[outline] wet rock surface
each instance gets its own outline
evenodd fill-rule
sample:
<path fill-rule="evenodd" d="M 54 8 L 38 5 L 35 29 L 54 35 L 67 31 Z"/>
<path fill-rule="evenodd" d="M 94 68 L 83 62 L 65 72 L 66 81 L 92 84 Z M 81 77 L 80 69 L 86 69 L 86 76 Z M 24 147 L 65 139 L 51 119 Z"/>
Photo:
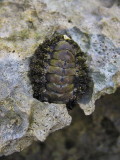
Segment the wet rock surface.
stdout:
<path fill-rule="evenodd" d="M 56 31 L 60 31 L 69 36 L 80 46 L 81 50 L 87 54 L 87 63 L 89 67 L 92 80 L 91 90 L 80 100 L 78 105 L 82 108 L 86 115 L 90 115 L 95 109 L 95 103 L 97 99 L 106 94 L 114 93 L 116 89 L 120 86 L 120 41 L 119 37 L 120 33 L 120 19 L 119 10 L 120 4 L 118 0 L 114 1 L 110 0 L 105 1 L 99 0 L 87 0 L 67 1 L 61 0 L 58 2 L 54 0 L 37 0 L 33 1 L 27 0 L 26 1 L 22 0 L 1 0 L 0 3 L 0 156 L 10 154 L 17 151 L 21 151 L 28 146 L 35 140 L 44 141 L 49 134 L 70 124 L 71 122 L 71 118 L 67 111 L 65 105 L 42 103 L 33 98 L 33 93 L 30 81 L 28 75 L 30 69 L 29 64 L 29 59 L 34 53 L 39 44 L 43 42 L 46 37 L 50 37 Z M 108 123 L 108 125 L 116 125 L 111 124 L 111 119 L 104 117 L 101 123 L 104 129 Z M 115 134 L 117 135 L 119 131 L 117 130 Z M 99 116 L 101 113 L 97 112 Z M 99 108 L 97 104 L 97 108 Z"/>

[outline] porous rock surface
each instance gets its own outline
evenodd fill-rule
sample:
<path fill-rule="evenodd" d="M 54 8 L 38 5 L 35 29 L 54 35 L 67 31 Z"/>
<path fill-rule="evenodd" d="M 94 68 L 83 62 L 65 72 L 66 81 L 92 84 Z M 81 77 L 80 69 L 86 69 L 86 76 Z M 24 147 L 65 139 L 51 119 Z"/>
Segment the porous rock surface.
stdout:
<path fill-rule="evenodd" d="M 41 160 L 39 159 L 46 160 L 49 156 L 49 160 L 84 160 L 119 160 L 120 158 L 120 89 L 119 87 L 115 93 L 103 96 L 98 100 L 96 102 L 96 109 L 94 113 L 88 116 L 85 116 L 82 110 L 79 109 L 79 107 L 75 108 L 70 114 L 72 115 L 73 119 L 73 120 L 70 126 L 58 131 L 51 134 L 49 136 L 44 143 L 38 142 L 33 143 L 32 145 L 21 152 L 19 153 L 15 153 L 11 155 L 6 157 L 4 156 L 0 157 L 0 160 L 14 160 L 12 159 L 19 160 L 31 160 L 35 159 L 36 160 Z"/>
<path fill-rule="evenodd" d="M 16 151 L 20 151 L 31 144 L 32 141 L 37 139 L 41 141 L 44 141 L 49 133 L 62 128 L 65 126 L 69 125 L 71 121 L 71 117 L 68 114 L 65 105 L 42 103 L 38 101 L 32 97 L 32 91 L 27 74 L 28 70 L 28 61 L 24 60 L 22 60 L 14 53 L 1 53 L 0 64 L 0 86 L 1 84 L 0 93 L 0 155 L 6 154 L 4 155 L 10 154 Z"/>
<path fill-rule="evenodd" d="M 57 30 L 62 30 L 74 40 L 88 56 L 87 63 L 90 69 L 90 75 L 93 82 L 90 92 L 86 95 L 78 102 L 80 107 L 84 110 L 85 114 L 88 115 L 94 111 L 95 105 L 95 101 L 103 95 L 113 93 L 120 85 L 120 38 L 119 40 L 120 30 L 119 1 L 108 0 L 105 2 L 102 0 L 89 0 L 81 1 L 83 0 L 71 1 L 73 0 L 66 1 L 62 0 L 58 1 L 54 0 L 20 0 L 1 0 L 0 3 L 0 155 L 7 155 L 16 151 L 20 151 L 31 144 L 33 140 L 37 140 L 44 141 L 48 134 L 70 124 L 71 118 L 68 113 L 65 105 L 42 103 L 33 98 L 33 94 L 32 89 L 28 75 L 29 67 L 29 59 L 34 53 L 39 44 L 43 42 L 46 36 L 49 37 Z"/>

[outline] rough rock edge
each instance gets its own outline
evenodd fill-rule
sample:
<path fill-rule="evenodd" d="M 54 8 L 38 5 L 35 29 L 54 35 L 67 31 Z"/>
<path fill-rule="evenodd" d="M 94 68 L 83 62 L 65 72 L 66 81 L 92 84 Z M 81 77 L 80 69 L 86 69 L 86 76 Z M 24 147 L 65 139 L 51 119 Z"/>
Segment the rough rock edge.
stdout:
<path fill-rule="evenodd" d="M 87 52 L 86 53 L 88 57 L 87 64 L 89 66 L 90 76 L 92 80 L 93 84 L 93 86 L 91 84 L 91 89 L 89 93 L 82 98 L 79 103 L 80 108 L 83 109 L 83 110 L 86 115 L 90 115 L 95 109 L 95 104 L 96 100 L 100 98 L 103 95 L 107 94 L 111 94 L 115 92 L 116 90 L 120 85 L 120 48 L 116 48 L 115 46 L 110 39 L 105 36 L 101 34 L 102 35 L 97 34 L 93 35 L 88 35 L 85 33 L 81 32 L 78 28 L 75 27 L 67 31 L 67 34 L 71 36 L 73 40 L 75 40 L 80 46 L 83 52 Z"/>
<path fill-rule="evenodd" d="M 33 140 L 37 140 L 44 141 L 49 134 L 68 125 L 70 125 L 71 121 L 71 117 L 69 116 L 66 108 L 65 105 L 54 104 L 42 103 L 31 96 L 33 95 L 32 91 L 28 76 L 27 75 L 29 68 L 29 59 L 26 59 L 22 60 L 15 54 L 17 53 L 3 53 L 2 55 L 1 53 L 0 66 L 0 82 L 1 86 L 0 91 L 0 156 L 5 155 L 11 154 L 14 152 L 23 150 L 23 149 L 31 144 Z M 22 145 L 22 142 L 26 142 L 24 143 Z"/>
<path fill-rule="evenodd" d="M 33 103 L 31 87 L 30 88 L 28 77 L 27 79 L 28 65 L 28 60 L 24 59 L 24 58 L 33 53 L 37 46 L 43 41 L 45 36 L 53 33 L 60 26 L 69 28 L 75 26 L 84 30 L 88 33 L 94 33 L 98 32 L 100 26 L 104 27 L 101 32 L 109 36 L 114 42 L 118 42 L 119 35 L 116 31 L 119 24 L 119 16 L 119 9 L 116 5 L 108 10 L 107 8 L 100 7 L 98 12 L 97 5 L 99 5 L 96 0 L 91 1 L 90 6 L 87 10 L 88 10 L 86 15 L 86 9 L 87 5 L 85 5 L 83 0 L 81 4 L 82 7 L 77 8 L 77 5 L 68 5 L 75 2 L 65 3 L 65 8 L 61 9 L 61 7 L 53 3 L 55 2 L 54 0 L 51 6 L 48 0 L 46 3 L 42 3 L 42 1 L 35 1 L 32 4 L 29 0 L 24 4 L 25 1 L 20 1 L 16 0 L 15 4 L 13 0 L 1 1 L 3 6 L 0 8 L 0 12 L 2 17 L 0 22 L 0 50 L 1 48 L 0 57 L 0 63 L 2 60 L 3 63 L 0 67 L 3 66 L 0 78 L 1 90 L 0 89 L 1 99 L 0 103 L 2 107 L 0 111 L 1 120 L 0 127 L 4 130 L 1 132 L 3 145 L 1 149 L 1 154 L 10 154 L 16 151 L 20 151 L 29 145 L 33 139 L 37 139 L 32 135 L 36 134 L 29 127 L 29 119 L 31 112 L 31 107 Z M 119 60 L 119 56 L 116 60 L 118 65 L 116 70 L 114 70 L 113 74 L 106 81 L 105 86 L 101 90 L 94 85 L 94 91 L 92 95 L 92 101 L 88 97 L 88 102 L 86 105 L 80 101 L 80 107 L 84 110 L 86 115 L 92 113 L 94 109 L 94 104 L 96 99 L 98 99 L 101 95 L 113 93 L 120 84 L 120 73 L 118 70 L 120 65 Z M 92 64 L 95 52 L 90 49 L 92 38 L 92 36 L 94 40 L 99 36 L 95 35 L 84 34 L 78 30 L 72 29 L 69 33 L 73 39 L 78 43 L 84 52 L 87 52 L 88 56 L 88 64 L 91 69 L 91 73 L 94 83 L 98 84 L 95 78 L 100 74 L 102 78 L 103 70 L 97 70 L 99 67 L 94 72 L 94 64 Z M 17 134 L 17 129 L 10 129 L 13 135 L 13 131 L 15 131 L 15 139 L 11 135 L 12 139 L 8 140 L 10 139 L 3 134 L 5 129 L 8 136 L 7 128 L 17 126 L 13 116 L 12 122 L 9 124 L 7 124 L 11 118 L 4 122 L 4 118 L 6 115 L 6 113 L 13 113 L 15 108 L 15 113 L 18 112 L 18 121 L 20 116 L 20 115 L 24 115 L 22 121 L 24 121 L 23 134 Z M 64 126 L 70 124 L 70 117 L 68 116 L 66 120 L 67 124 L 61 122 Z M 36 102 L 36 99 L 34 103 L 38 103 L 37 110 L 42 107 L 40 102 Z M 51 126 L 53 130 L 59 126 L 59 122 L 55 127 Z M 116 50 L 118 57 L 119 55 L 120 51 L 119 49 Z M 94 13 L 91 12 L 92 5 L 94 9 Z M 108 19 L 104 18 L 106 15 L 110 15 Z M 33 122 L 33 127 L 31 123 L 31 126 L 34 130 L 35 125 Z M 80 38 L 82 35 L 84 43 Z M 100 22 L 95 19 L 101 19 Z M 67 22 L 67 18 L 69 18 L 69 22 Z M 106 82 L 114 82 L 111 84 Z M 78 19 L 81 19 L 79 24 Z M 67 9 L 67 14 L 66 16 L 66 7 Z M 113 24 L 113 29 L 111 26 L 111 24 Z M 64 108 L 66 114 L 68 113 Z M 38 137 L 42 140 L 44 138 Z M 88 14 L 91 15 L 87 18 Z M 116 21 L 117 25 L 113 22 Z M 110 33 L 108 28 L 110 28 Z M 110 45 L 112 43 L 109 41 Z M 42 20 L 43 17 L 44 23 Z"/>

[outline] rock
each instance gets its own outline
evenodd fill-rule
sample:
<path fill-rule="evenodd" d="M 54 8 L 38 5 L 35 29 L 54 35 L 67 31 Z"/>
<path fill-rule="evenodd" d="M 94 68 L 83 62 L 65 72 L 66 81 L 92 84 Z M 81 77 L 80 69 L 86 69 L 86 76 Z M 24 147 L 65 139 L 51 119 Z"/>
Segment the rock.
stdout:
<path fill-rule="evenodd" d="M 89 67 L 91 79 L 92 79 L 93 84 L 91 84 L 89 92 L 83 96 L 79 103 L 80 107 L 84 110 L 85 114 L 87 115 L 91 114 L 94 110 L 95 106 L 95 101 L 101 97 L 102 95 L 114 93 L 116 89 L 120 86 L 120 79 L 119 75 L 120 67 L 120 48 L 115 47 L 115 46 L 111 41 L 110 39 L 103 35 L 96 34 L 94 35 L 88 35 L 80 31 L 78 28 L 74 27 L 74 28 L 67 31 L 69 35 L 71 35 L 74 41 L 75 41 L 80 45 L 83 52 L 87 53 L 88 57 L 87 63 Z"/>
<path fill-rule="evenodd" d="M 60 160 L 65 158 L 67 160 L 73 159 L 72 160 L 80 159 L 89 160 L 87 159 L 98 160 L 104 160 L 108 159 L 113 160 L 119 160 L 120 154 L 120 106 L 120 88 L 113 94 L 103 96 L 98 100 L 96 102 L 96 108 L 95 112 L 91 115 L 87 116 L 84 115 L 83 111 L 78 108 L 76 108 L 71 112 L 70 113 L 73 118 L 73 121 L 70 126 L 67 127 L 57 132 L 52 133 L 47 139 L 44 143 L 38 142 L 34 142 L 31 146 L 19 153 L 15 153 L 9 156 L 5 157 L 5 156 L 0 158 L 0 160 L 14 160 L 12 159 L 19 160 L 34 160 L 32 159 L 40 160 L 38 159 L 46 160 L 49 156 L 49 160 Z"/>
<path fill-rule="evenodd" d="M 37 103 L 33 105 L 32 109 L 32 113 L 33 115 L 31 121 L 32 121 L 30 129 L 31 129 L 33 134 L 38 140 L 43 141 L 44 141 L 49 134 L 57 130 L 62 128 L 67 125 L 69 125 L 71 121 L 71 117 L 67 114 L 67 110 L 65 105 L 53 104 L 45 103 L 41 103 L 41 107 L 38 106 L 40 105 L 36 104 L 41 102 L 37 102 Z M 36 107 L 34 106 L 37 105 Z"/>
<path fill-rule="evenodd" d="M 69 125 L 71 121 L 71 117 L 68 114 L 65 105 L 61 105 L 53 104 L 42 103 L 34 99 L 32 95 L 32 91 L 28 76 L 27 77 L 29 62 L 28 64 L 28 60 L 22 60 L 18 57 L 16 53 L 5 53 L 2 55 L 1 53 L 0 66 L 0 82 L 1 86 L 0 91 L 0 155 L 4 155 L 3 154 L 7 155 L 12 153 L 16 151 L 20 151 L 31 144 L 33 140 L 38 139 L 42 141 L 45 140 L 48 134 L 54 131 L 62 128 L 65 126 Z"/>
<path fill-rule="evenodd" d="M 34 53 L 39 44 L 45 40 L 45 37 L 50 37 L 56 31 L 63 32 L 72 38 L 81 47 L 82 51 L 86 53 L 88 58 L 87 61 L 90 71 L 90 75 L 92 80 L 91 86 L 89 91 L 83 98 L 79 100 L 79 105 L 84 111 L 87 116 L 94 111 L 95 105 L 95 101 L 101 97 L 102 95 L 114 93 L 116 89 L 120 86 L 120 50 L 119 43 L 120 45 L 119 36 L 120 32 L 119 27 L 120 23 L 119 8 L 119 2 L 117 1 L 113 2 L 109 0 L 105 2 L 98 0 L 88 0 L 84 1 L 80 0 L 74 1 L 66 1 L 62 0 L 58 2 L 54 0 L 38 0 L 34 1 L 26 0 L 28 1 L 20 0 L 2 0 L 0 3 L 0 155 L 7 155 L 16 151 L 20 151 L 22 150 L 32 143 L 33 140 L 37 140 L 44 141 L 49 134 L 54 131 L 62 128 L 70 124 L 71 119 L 64 105 L 42 103 L 33 98 L 33 94 L 31 85 L 28 74 L 29 70 L 29 59 Z"/>

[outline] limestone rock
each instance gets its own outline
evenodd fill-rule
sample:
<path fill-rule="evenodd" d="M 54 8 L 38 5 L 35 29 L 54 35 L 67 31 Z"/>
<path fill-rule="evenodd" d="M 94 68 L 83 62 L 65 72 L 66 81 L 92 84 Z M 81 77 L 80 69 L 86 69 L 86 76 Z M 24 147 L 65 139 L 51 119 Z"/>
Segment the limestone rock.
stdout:
<path fill-rule="evenodd" d="M 85 52 L 88 56 L 87 62 L 90 69 L 90 75 L 92 78 L 93 83 L 90 92 L 81 99 L 80 98 L 79 105 L 84 111 L 86 115 L 90 114 L 94 111 L 95 105 L 95 101 L 103 95 L 113 93 L 120 85 L 120 48 L 119 46 L 120 42 L 119 38 L 120 30 L 119 1 L 114 2 L 110 0 L 106 2 L 98 0 L 87 0 L 67 1 L 61 0 L 58 2 L 55 0 L 20 0 L 2 0 L 0 3 L 0 155 L 7 155 L 16 151 L 20 151 L 32 143 L 32 141 L 38 139 L 43 141 L 49 133 L 62 128 L 70 124 L 71 118 L 68 114 L 67 110 L 64 105 L 41 103 L 33 98 L 32 88 L 28 77 L 29 67 L 29 59 L 33 54 L 38 45 L 44 41 L 46 37 L 52 36 L 53 33 L 58 30 L 62 30 L 75 41 L 79 44 L 83 52 Z"/>
<path fill-rule="evenodd" d="M 94 110 L 95 105 L 95 101 L 101 97 L 102 95 L 114 93 L 116 89 L 120 86 L 120 48 L 116 47 L 109 38 L 105 37 L 107 36 L 97 34 L 93 35 L 87 35 L 83 33 L 78 29 L 76 28 L 72 28 L 74 29 L 70 29 L 68 32 L 71 36 L 73 35 L 73 39 L 80 45 L 82 50 L 87 53 L 88 57 L 88 61 L 87 61 L 90 71 L 90 75 L 92 79 L 94 85 L 90 87 L 92 88 L 93 87 L 93 90 L 91 88 L 90 93 L 89 93 L 86 95 L 81 99 L 79 104 L 80 106 L 84 111 L 86 115 L 87 115 L 91 114 Z"/>
<path fill-rule="evenodd" d="M 32 91 L 28 76 L 28 72 L 29 66 L 28 60 L 22 60 L 18 57 L 16 53 L 1 53 L 0 66 L 0 83 L 1 87 L 0 88 L 0 155 L 4 155 L 3 154 L 7 155 L 12 153 L 16 151 L 20 151 L 31 144 L 33 140 L 34 140 L 38 139 L 42 141 L 46 139 L 47 135 L 52 132 L 70 124 L 71 120 L 71 118 L 68 114 L 65 105 L 61 105 L 53 104 L 42 103 L 36 100 L 32 97 Z"/>

